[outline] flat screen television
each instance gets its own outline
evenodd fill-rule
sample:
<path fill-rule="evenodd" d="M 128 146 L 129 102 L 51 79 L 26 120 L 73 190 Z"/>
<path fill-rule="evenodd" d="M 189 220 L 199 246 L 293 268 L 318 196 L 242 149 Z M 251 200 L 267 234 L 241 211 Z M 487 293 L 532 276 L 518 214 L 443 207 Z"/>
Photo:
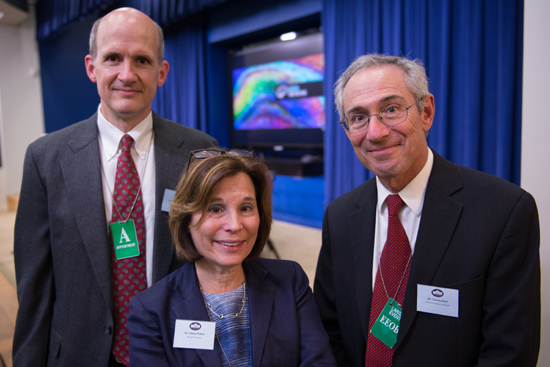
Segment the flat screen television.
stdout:
<path fill-rule="evenodd" d="M 323 36 L 318 32 L 299 37 L 292 41 L 267 43 L 259 46 L 248 47 L 233 53 L 230 61 L 231 67 L 232 93 L 232 146 L 259 149 L 271 149 L 275 147 L 286 149 L 308 149 L 323 148 L 323 132 L 325 128 L 325 98 L 323 94 L 323 84 L 325 67 L 323 49 Z"/>

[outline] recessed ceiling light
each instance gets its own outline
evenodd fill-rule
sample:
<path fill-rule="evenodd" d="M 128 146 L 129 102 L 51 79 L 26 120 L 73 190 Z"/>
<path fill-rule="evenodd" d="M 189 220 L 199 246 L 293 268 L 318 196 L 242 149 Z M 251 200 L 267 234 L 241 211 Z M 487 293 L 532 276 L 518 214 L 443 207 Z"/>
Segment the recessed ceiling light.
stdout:
<path fill-rule="evenodd" d="M 0 19 L 4 17 L 4 12 L 0 11 Z"/>
<path fill-rule="evenodd" d="M 289 33 L 285 33 L 280 36 L 280 40 L 283 41 L 287 41 L 294 40 L 296 37 L 296 32 L 287 32 Z"/>

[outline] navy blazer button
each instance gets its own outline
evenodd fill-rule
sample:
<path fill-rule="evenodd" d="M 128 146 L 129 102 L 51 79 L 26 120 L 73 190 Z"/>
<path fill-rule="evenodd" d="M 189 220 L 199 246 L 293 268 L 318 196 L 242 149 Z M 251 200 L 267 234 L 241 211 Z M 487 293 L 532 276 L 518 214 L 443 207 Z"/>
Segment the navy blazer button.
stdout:
<path fill-rule="evenodd" d="M 109 336 L 112 332 L 112 328 L 109 326 L 105 326 L 104 331 L 106 335 L 107 333 Z"/>

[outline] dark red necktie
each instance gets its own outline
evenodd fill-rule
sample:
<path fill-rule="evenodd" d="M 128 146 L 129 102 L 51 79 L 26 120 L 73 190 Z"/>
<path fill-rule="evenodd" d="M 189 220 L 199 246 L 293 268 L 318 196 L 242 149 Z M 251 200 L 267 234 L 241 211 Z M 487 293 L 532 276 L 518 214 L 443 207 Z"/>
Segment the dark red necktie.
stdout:
<path fill-rule="evenodd" d="M 402 305 L 404 300 L 410 266 L 411 249 L 409 241 L 405 231 L 398 217 L 398 212 L 404 204 L 399 195 L 389 195 L 386 199 L 388 210 L 388 229 L 387 238 L 380 259 L 379 268 L 376 275 L 374 290 L 372 299 L 365 362 L 365 367 L 391 367 L 394 348 L 390 348 L 369 332 L 371 329 L 387 302 L 388 298 L 392 298 Z"/>
<path fill-rule="evenodd" d="M 146 275 L 145 244 L 145 222 L 141 188 L 139 176 L 131 154 L 131 147 L 134 139 L 127 134 L 122 137 L 122 151 L 118 158 L 113 195 L 112 222 L 118 222 L 130 219 L 134 221 L 139 246 L 140 256 L 117 260 L 115 254 L 112 238 L 110 239 L 113 298 L 114 302 L 114 336 L 112 351 L 116 358 L 127 366 L 129 365 L 129 336 L 126 324 L 129 308 L 129 301 L 135 295 L 146 289 L 147 285 Z"/>

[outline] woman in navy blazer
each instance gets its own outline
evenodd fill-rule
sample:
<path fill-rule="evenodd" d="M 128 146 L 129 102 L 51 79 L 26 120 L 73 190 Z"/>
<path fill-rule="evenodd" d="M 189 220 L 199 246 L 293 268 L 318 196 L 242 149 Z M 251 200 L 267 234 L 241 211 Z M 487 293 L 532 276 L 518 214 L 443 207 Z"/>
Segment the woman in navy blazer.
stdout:
<path fill-rule="evenodd" d="M 130 336 L 130 363 L 131 367 L 148 366 L 336 366 L 324 327 L 321 322 L 306 275 L 296 262 L 258 258 L 269 236 L 271 225 L 271 176 L 266 166 L 253 158 L 252 152 L 237 150 L 202 150 L 192 152 L 187 171 L 180 180 L 170 211 L 170 226 L 178 257 L 188 261 L 184 266 L 132 299 L 128 321 Z M 200 337 L 200 347 L 195 343 Z"/>

